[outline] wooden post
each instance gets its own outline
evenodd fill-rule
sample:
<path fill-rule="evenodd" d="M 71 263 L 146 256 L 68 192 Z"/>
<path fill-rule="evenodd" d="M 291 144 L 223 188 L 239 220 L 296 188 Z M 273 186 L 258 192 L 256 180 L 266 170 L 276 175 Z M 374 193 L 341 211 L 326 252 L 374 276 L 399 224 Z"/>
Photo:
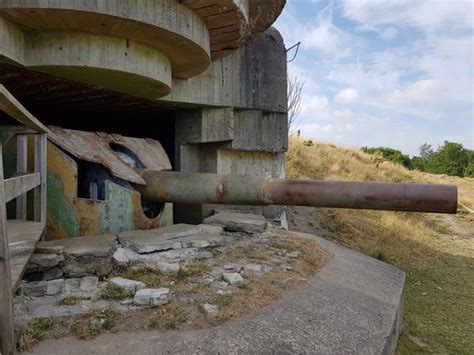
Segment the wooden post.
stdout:
<path fill-rule="evenodd" d="M 2 355 L 10 355 L 16 353 L 16 348 L 14 332 L 13 301 L 11 274 L 9 258 L 9 247 L 7 231 L 7 222 L 5 198 L 3 167 L 2 142 L 0 139 L 0 298 L 0 330 L 2 350 Z"/>
<path fill-rule="evenodd" d="M 39 172 L 41 176 L 41 184 L 35 190 L 34 196 L 35 216 L 35 220 L 42 223 L 46 223 L 47 204 L 47 156 L 47 138 L 45 133 L 35 135 L 35 172 Z"/>
<path fill-rule="evenodd" d="M 27 167 L 28 154 L 28 136 L 24 135 L 17 135 L 17 173 L 28 173 Z M 19 220 L 27 220 L 27 194 L 23 194 L 17 198 L 16 213 L 16 218 Z"/>

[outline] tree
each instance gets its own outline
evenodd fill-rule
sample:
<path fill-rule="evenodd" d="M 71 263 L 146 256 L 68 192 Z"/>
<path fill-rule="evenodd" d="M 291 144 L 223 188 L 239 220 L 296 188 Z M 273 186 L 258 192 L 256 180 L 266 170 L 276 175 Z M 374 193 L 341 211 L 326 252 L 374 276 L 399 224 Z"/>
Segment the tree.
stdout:
<path fill-rule="evenodd" d="M 290 76 L 288 83 L 288 123 L 289 133 L 294 133 L 298 129 L 299 125 L 298 118 L 301 111 L 302 105 L 302 94 L 305 83 L 305 80 L 297 76 Z"/>
<path fill-rule="evenodd" d="M 434 173 L 441 174 L 445 174 L 453 176 L 458 176 L 463 177 L 465 168 L 467 167 L 469 162 L 469 158 L 468 151 L 464 148 L 462 144 L 446 141 L 445 141 L 443 146 L 438 149 L 436 153 L 432 154 L 432 160 L 429 164 L 429 170 Z"/>
<path fill-rule="evenodd" d="M 472 162 L 465 168 L 464 173 L 464 177 L 469 177 L 474 178 L 474 162 Z"/>

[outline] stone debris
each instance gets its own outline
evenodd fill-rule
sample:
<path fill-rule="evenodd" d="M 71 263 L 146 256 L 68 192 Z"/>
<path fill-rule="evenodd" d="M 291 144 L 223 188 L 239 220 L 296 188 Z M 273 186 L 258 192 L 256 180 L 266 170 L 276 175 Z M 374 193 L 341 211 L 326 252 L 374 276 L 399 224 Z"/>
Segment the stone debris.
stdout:
<path fill-rule="evenodd" d="M 207 303 L 200 305 L 200 309 L 202 313 L 209 317 L 213 317 L 214 318 L 218 316 L 219 314 L 219 310 L 218 306 Z"/>
<path fill-rule="evenodd" d="M 81 290 L 81 279 L 79 278 L 72 278 L 70 279 L 66 279 L 65 281 L 64 288 L 64 292 L 67 293 L 73 293 L 80 292 Z"/>
<path fill-rule="evenodd" d="M 289 271 L 301 253 L 280 250 L 281 256 L 275 255 L 278 251 L 268 253 L 268 257 L 256 262 L 252 257 L 246 258 L 246 252 L 272 245 L 274 238 L 267 237 L 274 234 L 273 228 L 262 234 L 255 232 L 266 228 L 266 222 L 262 217 L 249 214 L 229 213 L 219 213 L 220 218 L 232 216 L 222 226 L 207 224 L 197 226 L 179 225 L 146 231 L 133 231 L 120 233 L 119 237 L 89 237 L 40 243 L 42 253 L 36 253 L 29 265 L 25 279 L 34 282 L 23 282 L 21 286 L 24 292 L 16 298 L 23 309 L 21 313 L 27 320 L 48 314 L 59 319 L 75 317 L 99 306 L 114 307 L 122 313 L 130 310 L 166 304 L 173 298 L 179 303 L 198 304 L 201 312 L 209 317 L 216 317 L 220 314 L 218 306 L 212 304 L 214 296 L 231 294 L 234 288 L 252 282 L 251 277 L 255 277 L 276 267 Z M 160 278 L 163 282 L 163 288 L 147 288 L 145 283 L 121 277 L 108 277 L 114 272 L 118 274 L 126 268 L 139 269 L 150 269 L 160 274 Z M 196 261 L 205 262 L 209 269 L 194 276 L 188 276 L 186 280 L 195 292 L 179 291 L 175 294 L 165 287 L 172 287 L 181 268 Z M 121 301 L 101 300 L 99 291 L 105 288 L 109 284 L 130 292 L 130 298 Z M 81 304 L 59 307 L 57 302 L 70 295 L 81 297 Z M 237 255 L 232 247 L 236 244 L 240 246 L 241 258 Z M 238 230 L 236 234 L 231 234 L 230 230 Z M 226 259 L 228 251 L 230 258 Z"/>
<path fill-rule="evenodd" d="M 267 227 L 267 221 L 263 216 L 259 215 L 241 213 L 221 212 L 217 214 L 209 217 L 204 220 L 205 224 L 224 227 L 223 228 L 228 231 L 238 232 L 253 233 L 260 233 L 264 231 Z"/>
<path fill-rule="evenodd" d="M 208 234 L 202 234 L 200 226 L 193 226 L 185 224 L 179 224 L 173 226 L 143 231 L 123 232 L 119 235 L 119 240 L 122 246 L 130 249 L 139 254 L 147 254 L 175 249 L 192 248 L 202 248 L 213 247 L 223 245 L 225 241 L 224 237 L 217 234 L 217 229 Z"/>
<path fill-rule="evenodd" d="M 199 225 L 198 225 L 201 230 L 201 234 L 208 235 L 222 235 L 224 231 L 224 228 L 220 226 L 216 226 L 207 224 L 201 224 Z"/>
<path fill-rule="evenodd" d="M 83 277 L 80 282 L 80 291 L 85 292 L 93 291 L 97 289 L 98 285 L 98 277 L 94 276 L 86 276 L 88 277 Z"/>
<path fill-rule="evenodd" d="M 262 265 L 256 264 L 245 264 L 241 273 L 245 276 L 250 276 L 259 274 L 263 272 L 263 268 Z"/>
<path fill-rule="evenodd" d="M 43 272 L 43 280 L 47 281 L 52 280 L 58 279 L 62 277 L 63 275 L 63 274 L 62 270 L 58 267 L 54 267 Z"/>
<path fill-rule="evenodd" d="M 223 275 L 222 276 L 225 281 L 232 286 L 238 286 L 243 285 L 245 281 L 241 275 L 237 273 L 223 273 Z"/>
<path fill-rule="evenodd" d="M 120 277 L 114 277 L 108 282 L 112 285 L 119 288 L 127 291 L 134 295 L 136 292 L 140 290 L 145 288 L 146 286 L 143 282 L 132 280 L 127 279 Z"/>
<path fill-rule="evenodd" d="M 35 249 L 35 253 L 42 254 L 54 254 L 59 255 L 63 254 L 65 247 L 62 245 L 57 245 L 42 241 L 38 243 Z"/>
<path fill-rule="evenodd" d="M 63 288 L 65 283 L 64 279 L 58 279 L 56 280 L 52 280 L 47 282 L 46 295 L 56 295 L 62 293 Z"/>
<path fill-rule="evenodd" d="M 286 266 L 286 268 L 284 268 L 288 271 L 291 271 L 295 268 L 291 266 Z"/>
<path fill-rule="evenodd" d="M 145 288 L 137 291 L 134 297 L 134 304 L 141 306 L 157 306 L 165 304 L 169 302 L 171 298 L 170 290 L 167 288 L 161 288 L 155 289 Z"/>
<path fill-rule="evenodd" d="M 48 268 L 56 266 L 62 261 L 64 261 L 64 257 L 62 255 L 50 254 L 33 254 L 30 260 L 30 264 L 31 264 L 40 268 Z"/>
<path fill-rule="evenodd" d="M 38 281 L 36 282 L 29 282 L 24 284 L 21 288 L 23 293 L 27 296 L 36 297 L 40 297 L 45 295 L 47 291 L 48 283 L 49 282 L 43 281 Z"/>
<path fill-rule="evenodd" d="M 112 258 L 116 265 L 123 267 L 127 266 L 129 264 L 130 260 L 127 258 L 126 253 L 124 248 L 119 247 L 114 253 L 112 257 Z"/>
<path fill-rule="evenodd" d="M 156 269 L 157 270 L 161 273 L 170 275 L 174 275 L 178 273 L 180 269 L 180 264 L 178 263 L 159 262 L 155 265 L 149 265 L 152 269 Z"/>
<path fill-rule="evenodd" d="M 175 239 L 198 234 L 202 231 L 199 226 L 184 224 L 177 224 L 175 225 L 155 229 L 140 231 L 129 231 L 120 233 L 118 237 L 122 246 L 129 248 L 140 254 L 143 254 L 172 249 L 177 249 L 182 248 L 181 243 Z"/>
<path fill-rule="evenodd" d="M 302 253 L 298 251 L 295 251 L 293 252 L 288 253 L 285 255 L 289 258 L 295 259 L 300 257 Z"/>

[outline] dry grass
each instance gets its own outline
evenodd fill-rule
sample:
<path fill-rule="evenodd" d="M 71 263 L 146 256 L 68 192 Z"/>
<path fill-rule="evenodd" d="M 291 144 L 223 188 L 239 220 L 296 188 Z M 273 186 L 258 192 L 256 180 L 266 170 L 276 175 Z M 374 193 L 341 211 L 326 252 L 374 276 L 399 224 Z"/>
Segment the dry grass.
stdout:
<path fill-rule="evenodd" d="M 94 338 L 98 336 L 103 333 L 111 331 L 116 325 L 120 317 L 120 315 L 115 311 L 111 309 L 95 309 L 90 311 L 79 320 L 74 323 L 71 328 L 72 333 L 76 335 L 80 339 L 85 340 L 89 340 Z"/>
<path fill-rule="evenodd" d="M 70 306 L 79 304 L 81 300 L 81 297 L 75 296 L 66 296 L 57 302 L 57 305 L 60 306 Z"/>
<path fill-rule="evenodd" d="M 120 274 L 121 277 L 128 279 L 142 282 L 148 287 L 153 288 L 158 287 L 162 284 L 162 280 L 159 273 L 149 268 L 129 268 Z"/>
<path fill-rule="evenodd" d="M 210 270 L 206 261 L 198 260 L 182 269 L 183 276 L 161 275 L 161 287 L 170 287 L 175 294 L 175 299 L 169 304 L 151 309 L 128 313 L 114 329 L 114 331 L 127 331 L 143 329 L 171 330 L 180 329 L 200 329 L 254 314 L 281 297 L 286 290 L 296 287 L 318 272 L 332 256 L 329 252 L 320 248 L 313 240 L 305 239 L 285 231 L 271 230 L 270 243 L 258 244 L 258 238 L 251 238 L 242 243 L 238 243 L 229 247 L 227 251 L 215 255 L 215 262 L 220 265 L 231 263 L 238 263 L 244 260 L 251 261 L 254 255 L 258 262 L 264 263 L 271 258 L 292 251 L 301 251 L 301 257 L 290 260 L 293 270 L 285 271 L 284 267 L 280 268 L 275 267 L 266 273 L 252 277 L 246 277 L 248 284 L 244 286 L 232 289 L 230 294 L 219 295 L 211 285 L 196 281 Z M 219 306 L 219 317 L 206 317 L 199 308 L 200 303 L 210 303 Z M 190 297 L 199 301 L 189 303 L 180 301 L 181 297 Z M 81 326 L 86 328 L 86 337 L 90 333 L 88 324 Z"/>
<path fill-rule="evenodd" d="M 336 240 L 340 243 L 397 266 L 407 273 L 404 325 L 397 352 L 401 354 L 424 353 L 474 354 L 474 325 L 472 321 L 474 285 L 474 217 L 463 209 L 457 216 L 432 215 L 417 213 L 384 212 L 302 208 L 292 208 L 290 212 L 290 222 L 296 230 L 316 233 Z M 439 176 L 408 170 L 401 166 L 388 162 L 382 162 L 376 157 L 354 150 L 339 148 L 333 145 L 316 143 L 312 146 L 304 146 L 301 140 L 291 139 L 287 160 L 287 175 L 291 178 L 304 178 L 394 182 L 453 183 L 459 187 L 459 201 L 470 208 L 474 208 L 474 180 Z"/>
<path fill-rule="evenodd" d="M 29 322 L 26 328 L 21 331 L 18 342 L 17 347 L 20 352 L 25 351 L 30 349 L 46 338 L 48 333 L 53 327 L 54 323 L 51 319 L 43 318 L 38 318 Z"/>
<path fill-rule="evenodd" d="M 150 323 L 149 328 L 157 330 L 173 330 L 177 329 L 188 320 L 187 311 L 185 307 L 176 302 L 172 302 L 158 308 L 154 313 L 154 317 Z"/>
<path fill-rule="evenodd" d="M 108 285 L 101 291 L 100 296 L 99 294 L 100 299 L 111 301 L 119 301 L 127 299 L 132 297 L 133 296 L 131 292 L 114 285 L 110 284 L 106 284 Z"/>

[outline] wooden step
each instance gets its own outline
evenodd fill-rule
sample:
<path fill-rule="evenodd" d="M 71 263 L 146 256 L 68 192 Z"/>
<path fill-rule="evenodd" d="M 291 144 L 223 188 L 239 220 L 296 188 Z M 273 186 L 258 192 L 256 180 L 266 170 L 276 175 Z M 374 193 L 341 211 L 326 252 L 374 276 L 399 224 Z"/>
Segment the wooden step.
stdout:
<path fill-rule="evenodd" d="M 22 277 L 31 256 L 33 255 L 36 245 L 44 232 L 45 226 L 43 223 L 29 221 L 9 220 L 7 223 L 7 230 L 9 242 L 10 264 L 13 289 L 16 289 Z"/>

